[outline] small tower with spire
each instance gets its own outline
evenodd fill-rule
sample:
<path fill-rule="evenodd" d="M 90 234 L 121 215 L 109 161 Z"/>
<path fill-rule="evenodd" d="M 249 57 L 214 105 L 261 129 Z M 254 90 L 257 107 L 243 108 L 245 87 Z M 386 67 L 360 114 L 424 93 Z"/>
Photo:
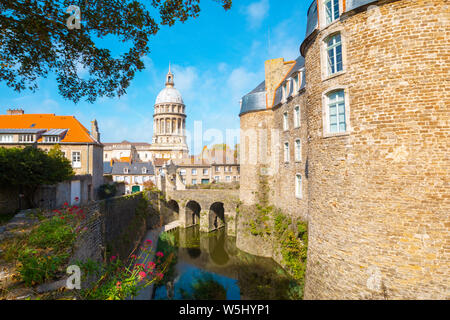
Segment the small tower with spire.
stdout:
<path fill-rule="evenodd" d="M 169 70 L 166 77 L 166 87 L 174 87 L 174 76 L 171 71 L 171 66 L 169 62 Z"/>

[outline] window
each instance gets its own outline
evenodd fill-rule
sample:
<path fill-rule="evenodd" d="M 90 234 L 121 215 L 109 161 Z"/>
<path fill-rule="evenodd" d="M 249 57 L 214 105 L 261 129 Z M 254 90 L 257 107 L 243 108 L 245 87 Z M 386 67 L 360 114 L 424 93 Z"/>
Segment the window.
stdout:
<path fill-rule="evenodd" d="M 295 178 L 295 193 L 297 198 L 302 199 L 302 178 L 300 174 L 297 174 Z"/>
<path fill-rule="evenodd" d="M 142 168 L 142 173 L 145 174 L 147 173 L 147 168 L 143 167 L 145 168 Z"/>
<path fill-rule="evenodd" d="M 328 127 L 328 133 L 342 133 L 347 131 L 346 111 L 345 102 L 345 95 L 344 90 L 338 90 L 333 92 L 332 92 L 327 95 L 327 105 Z"/>
<path fill-rule="evenodd" d="M 226 182 L 231 182 L 231 176 L 226 176 Z"/>
<path fill-rule="evenodd" d="M 297 73 L 294 77 L 294 87 L 295 91 L 298 91 L 300 88 L 299 77 L 299 73 Z"/>
<path fill-rule="evenodd" d="M 192 179 L 192 185 L 197 185 L 197 179 Z"/>
<path fill-rule="evenodd" d="M 30 134 L 21 134 L 23 135 L 19 135 L 19 142 L 34 142 L 34 135 Z"/>
<path fill-rule="evenodd" d="M 0 135 L 0 142 L 4 143 L 13 142 L 13 135 L 8 135 L 4 134 L 6 135 Z"/>
<path fill-rule="evenodd" d="M 180 171 L 180 175 L 183 176 L 187 175 L 186 174 L 186 169 L 181 169 Z"/>
<path fill-rule="evenodd" d="M 129 172 L 129 168 L 124 168 L 123 172 L 126 174 L 130 173 Z"/>
<path fill-rule="evenodd" d="M 220 176 L 215 176 L 215 178 L 214 178 L 216 182 L 219 182 L 220 180 Z"/>
<path fill-rule="evenodd" d="M 216 172 L 220 172 L 220 167 L 216 167 L 215 170 Z"/>
<path fill-rule="evenodd" d="M 287 142 L 285 143 L 284 144 L 284 162 L 287 163 L 289 162 L 289 143 Z"/>
<path fill-rule="evenodd" d="M 301 149 L 301 140 L 299 139 L 298 138 L 295 142 L 295 161 L 299 162 L 299 160 L 300 162 L 302 158 Z"/>
<path fill-rule="evenodd" d="M 285 81 L 282 85 L 282 99 L 284 102 L 287 98 L 288 92 L 288 88 L 287 81 Z"/>
<path fill-rule="evenodd" d="M 75 168 L 81 168 L 81 152 L 77 151 L 73 151 L 72 154 L 72 167 Z"/>
<path fill-rule="evenodd" d="M 108 158 L 108 154 L 106 154 L 104 156 L 106 160 Z"/>
<path fill-rule="evenodd" d="M 339 18 L 339 0 L 325 0 L 324 5 L 325 3 L 325 11 L 326 21 L 327 25 L 331 23 Z"/>
<path fill-rule="evenodd" d="M 209 170 L 207 169 L 203 169 L 203 175 L 208 175 L 209 174 Z"/>
<path fill-rule="evenodd" d="M 283 115 L 283 130 L 285 131 L 289 129 L 288 122 L 288 114 L 286 111 Z"/>
<path fill-rule="evenodd" d="M 342 49 L 341 36 L 339 33 L 332 36 L 326 41 L 327 45 L 327 56 L 328 74 L 330 75 L 334 74 L 343 70 L 342 53 Z"/>
<path fill-rule="evenodd" d="M 56 143 L 60 141 L 60 137 L 58 136 L 45 136 L 44 138 L 44 142 L 47 143 Z"/>
<path fill-rule="evenodd" d="M 300 127 L 300 119 L 301 121 L 300 114 L 300 107 L 298 106 L 297 105 L 294 109 L 294 127 L 296 128 Z"/>
<path fill-rule="evenodd" d="M 192 169 L 192 175 L 197 175 L 197 169 Z"/>

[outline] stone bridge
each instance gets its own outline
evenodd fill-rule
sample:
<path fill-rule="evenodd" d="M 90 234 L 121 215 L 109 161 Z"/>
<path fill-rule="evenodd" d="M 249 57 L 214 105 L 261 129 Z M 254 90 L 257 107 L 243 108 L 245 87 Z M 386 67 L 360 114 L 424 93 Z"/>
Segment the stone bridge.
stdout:
<path fill-rule="evenodd" d="M 193 190 L 175 190 L 167 191 L 166 195 L 167 201 L 167 207 L 179 221 L 180 227 L 184 228 L 188 228 L 199 224 L 201 232 L 211 232 L 226 227 L 227 233 L 232 236 L 236 235 L 236 214 L 239 203 L 239 190 L 221 190 L 199 189 Z"/>

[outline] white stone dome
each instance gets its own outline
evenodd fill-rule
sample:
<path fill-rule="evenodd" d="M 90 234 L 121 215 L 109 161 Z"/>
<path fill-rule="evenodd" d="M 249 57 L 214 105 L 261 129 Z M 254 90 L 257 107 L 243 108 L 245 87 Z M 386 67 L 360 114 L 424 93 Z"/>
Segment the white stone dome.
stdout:
<path fill-rule="evenodd" d="M 184 104 L 181 94 L 178 90 L 172 87 L 166 87 L 161 91 L 157 97 L 156 102 L 156 104 L 173 103 L 174 103 Z"/>

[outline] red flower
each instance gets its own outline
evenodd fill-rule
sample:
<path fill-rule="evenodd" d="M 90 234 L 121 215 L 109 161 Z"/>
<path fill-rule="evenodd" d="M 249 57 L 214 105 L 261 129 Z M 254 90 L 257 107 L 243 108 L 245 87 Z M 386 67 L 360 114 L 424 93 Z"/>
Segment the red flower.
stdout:
<path fill-rule="evenodd" d="M 141 280 L 144 279 L 147 275 L 145 272 L 141 271 L 140 273 L 139 271 L 139 276 Z"/>
<path fill-rule="evenodd" d="M 68 205 L 67 201 L 66 203 L 65 201 L 64 206 L 67 207 Z"/>
<path fill-rule="evenodd" d="M 112 256 L 110 259 L 111 262 L 115 260 L 116 258 L 116 256 Z"/>
<path fill-rule="evenodd" d="M 164 255 L 162 252 L 158 252 L 157 251 L 156 256 L 161 257 L 165 256 Z"/>
<path fill-rule="evenodd" d="M 79 201 L 79 197 L 75 197 L 75 201 Z"/>

